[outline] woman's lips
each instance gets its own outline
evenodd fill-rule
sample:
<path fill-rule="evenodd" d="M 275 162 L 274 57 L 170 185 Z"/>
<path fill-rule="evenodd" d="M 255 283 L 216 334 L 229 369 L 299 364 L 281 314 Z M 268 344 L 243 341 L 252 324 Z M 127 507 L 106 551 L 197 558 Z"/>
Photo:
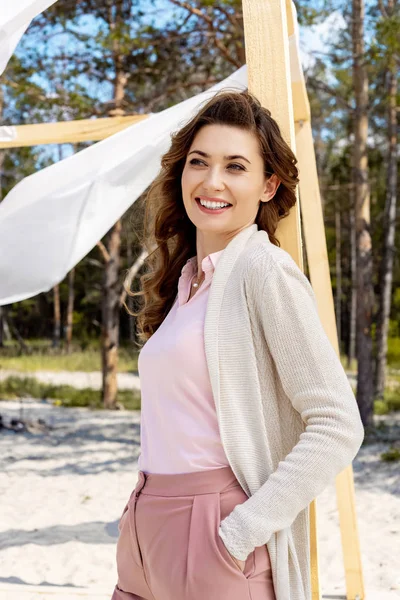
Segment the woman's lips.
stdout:
<path fill-rule="evenodd" d="M 202 205 L 199 198 L 195 198 L 195 200 L 198 206 L 201 211 L 207 214 L 220 214 L 226 211 L 230 208 L 231 208 L 231 205 L 217 209 L 210 209 Z"/>

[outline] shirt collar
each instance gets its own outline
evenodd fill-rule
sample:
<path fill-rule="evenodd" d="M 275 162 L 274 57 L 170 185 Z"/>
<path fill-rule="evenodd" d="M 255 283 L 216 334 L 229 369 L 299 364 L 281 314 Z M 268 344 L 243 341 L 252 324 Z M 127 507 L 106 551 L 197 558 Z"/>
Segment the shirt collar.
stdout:
<path fill-rule="evenodd" d="M 219 259 L 225 249 L 212 253 L 211 253 L 202 260 L 202 270 L 205 274 L 205 280 L 207 281 L 213 273 L 215 269 Z M 187 274 L 188 277 L 191 277 L 196 271 L 197 260 L 197 256 L 193 256 L 187 260 L 185 264 L 182 269 L 181 274 L 183 275 Z"/>

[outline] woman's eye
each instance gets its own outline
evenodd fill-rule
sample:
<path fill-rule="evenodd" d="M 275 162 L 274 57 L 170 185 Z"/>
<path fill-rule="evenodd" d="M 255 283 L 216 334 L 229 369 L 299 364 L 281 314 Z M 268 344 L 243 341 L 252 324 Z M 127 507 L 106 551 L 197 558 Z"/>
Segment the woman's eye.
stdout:
<path fill-rule="evenodd" d="M 227 166 L 228 169 L 231 169 L 237 171 L 243 171 L 247 170 L 243 167 L 243 165 L 235 163 L 232 163 Z M 192 158 L 189 162 L 190 165 L 197 166 L 207 166 L 205 162 L 197 158 Z"/>
<path fill-rule="evenodd" d="M 240 170 L 244 171 L 246 170 L 242 165 L 238 164 L 232 164 L 228 165 L 230 167 L 228 168 L 234 167 L 234 170 Z"/>

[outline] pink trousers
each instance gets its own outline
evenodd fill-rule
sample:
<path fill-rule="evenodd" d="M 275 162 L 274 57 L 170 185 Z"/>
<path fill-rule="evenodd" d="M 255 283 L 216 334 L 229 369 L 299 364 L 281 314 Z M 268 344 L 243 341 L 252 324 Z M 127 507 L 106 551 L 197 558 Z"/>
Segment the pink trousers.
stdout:
<path fill-rule="evenodd" d="M 220 523 L 237 505 L 246 501 L 248 497 L 242 489 L 230 467 L 183 474 L 146 474 L 140 470 L 138 482 L 124 510 L 118 526 L 120 534 L 117 545 L 117 561 L 118 581 L 111 600 L 275 600 L 270 559 L 266 545 L 258 547 L 247 557 L 244 572 L 233 560 L 218 533 Z"/>

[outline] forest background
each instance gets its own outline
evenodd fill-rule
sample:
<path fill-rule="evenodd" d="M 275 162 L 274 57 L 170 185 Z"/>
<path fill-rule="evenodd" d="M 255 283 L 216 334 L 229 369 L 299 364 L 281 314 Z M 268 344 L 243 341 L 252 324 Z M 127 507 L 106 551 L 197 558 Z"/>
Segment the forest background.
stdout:
<path fill-rule="evenodd" d="M 305 50 L 318 33 L 320 42 L 311 46 L 315 49 L 302 55 L 312 114 L 312 123 L 342 362 L 347 371 L 371 376 L 369 385 L 363 378 L 356 394 L 365 425 L 372 425 L 372 415 L 400 410 L 400 273 L 397 195 L 398 165 L 397 117 L 400 18 L 398 0 L 352 0 L 297 0 L 296 4 L 301 31 L 301 47 Z M 205 90 L 245 64 L 244 28 L 240 1 L 180 0 L 61 0 L 35 19 L 28 29 L 0 81 L 0 117 L 2 126 L 158 112 Z M 40 385 L 33 379 L 12 376 L 0 382 L 0 397 L 25 394 L 59 399 L 64 404 L 140 408 L 140 394 L 116 389 L 116 371 L 137 373 L 137 352 L 134 318 L 129 316 L 122 303 L 132 307 L 122 285 L 126 277 L 133 290 L 137 290 L 144 256 L 140 241 L 144 210 L 145 193 L 54 290 L 0 308 L 0 369 L 31 373 L 37 370 L 103 371 L 103 392 Z M 89 145 L 84 143 L 0 150 L 0 199 L 26 176 Z M 361 192 L 371 211 L 360 235 L 356 203 Z M 366 313 L 360 316 L 361 297 L 371 299 Z M 366 152 L 360 157 L 360 130 L 365 138 Z M 362 267 L 363 277 L 356 277 Z"/>

